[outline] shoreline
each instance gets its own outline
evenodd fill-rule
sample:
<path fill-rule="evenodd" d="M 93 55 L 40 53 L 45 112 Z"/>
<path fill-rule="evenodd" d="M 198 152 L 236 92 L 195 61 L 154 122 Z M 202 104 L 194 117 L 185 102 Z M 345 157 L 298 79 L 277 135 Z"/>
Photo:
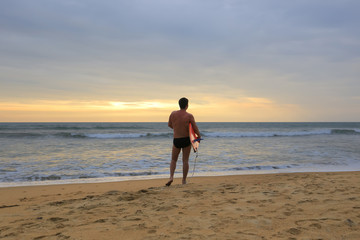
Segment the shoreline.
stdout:
<path fill-rule="evenodd" d="M 65 179 L 55 180 L 32 181 L 16 182 L 0 182 L 0 188 L 19 187 L 41 186 L 45 186 L 75 184 L 86 184 L 107 183 L 128 181 L 151 180 L 161 179 L 165 179 L 169 177 L 168 173 L 164 174 L 145 175 L 133 176 L 106 177 L 90 178 Z M 220 177 L 250 175 L 260 175 L 275 174 L 298 173 L 312 173 L 335 172 L 353 172 L 360 171 L 356 165 L 355 169 L 350 169 L 349 166 L 344 167 L 335 166 L 337 167 L 313 168 L 294 168 L 266 170 L 254 170 L 232 171 L 206 172 L 198 172 L 193 176 L 191 176 L 193 172 L 189 170 L 188 179 L 200 177 Z M 175 173 L 175 178 L 179 178 L 182 177 L 182 173 L 180 172 Z"/>
<path fill-rule="evenodd" d="M 224 238 L 235 239 L 301 239 L 305 238 L 318 239 L 360 239 L 360 171 L 352 172 L 306 172 L 196 177 L 190 178 L 188 185 L 181 185 L 181 179 L 177 178 L 170 187 L 165 187 L 168 178 L 98 183 L 8 187 L 0 188 L 0 238 L 9 239 L 112 239 L 121 237 L 131 239 L 220 239 Z"/>

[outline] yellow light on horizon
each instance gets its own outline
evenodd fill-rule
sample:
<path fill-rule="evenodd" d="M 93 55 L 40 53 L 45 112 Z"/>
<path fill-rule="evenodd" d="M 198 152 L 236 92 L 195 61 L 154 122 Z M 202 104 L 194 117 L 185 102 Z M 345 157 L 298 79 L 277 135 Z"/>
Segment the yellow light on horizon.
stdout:
<path fill-rule="evenodd" d="M 0 122 L 29 121 L 108 121 L 116 122 L 127 121 L 167 121 L 171 112 L 178 109 L 177 101 L 171 100 L 162 100 L 140 101 L 127 102 L 123 101 L 81 101 L 73 100 L 69 101 L 53 100 L 36 100 L 38 101 L 18 102 L 4 102 L 0 103 Z M 295 120 L 303 111 L 299 106 L 279 103 L 275 102 L 271 99 L 255 97 L 240 97 L 231 99 L 225 98 L 218 98 L 214 97 L 204 97 L 197 102 L 191 102 L 189 105 L 189 112 L 193 114 L 196 119 L 200 121 L 277 121 L 275 120 L 290 121 Z"/>
<path fill-rule="evenodd" d="M 155 102 L 157 101 L 153 102 L 109 102 L 109 104 L 117 110 L 121 110 L 138 109 L 165 109 L 173 107 L 174 105 L 172 104 L 160 102 Z"/>

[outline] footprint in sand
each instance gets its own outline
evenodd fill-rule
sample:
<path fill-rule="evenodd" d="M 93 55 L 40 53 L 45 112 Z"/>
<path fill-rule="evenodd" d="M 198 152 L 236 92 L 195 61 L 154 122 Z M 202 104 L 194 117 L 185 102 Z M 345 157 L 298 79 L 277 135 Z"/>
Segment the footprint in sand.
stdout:
<path fill-rule="evenodd" d="M 103 195 L 106 195 L 104 196 L 118 195 L 120 194 L 120 191 L 114 190 L 110 191 L 109 191 Z"/>
<path fill-rule="evenodd" d="M 196 197 L 202 196 L 205 191 L 201 190 L 184 190 L 183 192 L 187 193 L 184 196 L 184 198 L 187 198 L 195 196 Z"/>
<path fill-rule="evenodd" d="M 238 185 L 230 184 L 221 184 L 221 186 L 227 190 L 232 190 L 236 188 L 237 186 Z"/>
<path fill-rule="evenodd" d="M 104 223 L 108 220 L 106 219 L 99 219 L 94 222 L 95 223 Z"/>
<path fill-rule="evenodd" d="M 322 227 L 321 225 L 317 223 L 312 223 L 314 224 L 310 224 L 309 227 L 319 229 L 323 228 Z"/>
<path fill-rule="evenodd" d="M 68 221 L 70 220 L 66 218 L 56 217 L 52 217 L 48 219 L 50 221 L 56 223 Z"/>
<path fill-rule="evenodd" d="M 291 229 L 287 230 L 287 232 L 293 234 L 293 235 L 297 235 L 301 234 L 301 230 L 297 228 L 289 228 Z"/>
<path fill-rule="evenodd" d="M 169 220 L 170 219 L 166 216 L 162 217 L 161 218 L 160 216 L 159 221 L 164 222 Z"/>
<path fill-rule="evenodd" d="M 292 214 L 292 212 L 284 212 L 282 213 L 286 216 L 291 216 Z"/>
<path fill-rule="evenodd" d="M 160 211 L 168 211 L 173 209 L 178 208 L 178 205 L 173 204 L 175 205 L 172 205 L 168 206 L 170 205 L 166 206 L 157 207 L 153 210 Z"/>

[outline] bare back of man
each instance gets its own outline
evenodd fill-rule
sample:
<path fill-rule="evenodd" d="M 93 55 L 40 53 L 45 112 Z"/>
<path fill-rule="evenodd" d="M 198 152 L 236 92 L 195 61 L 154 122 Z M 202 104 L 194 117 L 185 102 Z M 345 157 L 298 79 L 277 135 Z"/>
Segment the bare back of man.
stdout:
<path fill-rule="evenodd" d="M 169 122 L 169 127 L 173 129 L 174 134 L 174 138 L 179 138 L 188 137 L 189 135 L 189 124 L 190 122 L 194 122 L 194 117 L 189 113 L 185 111 L 187 110 L 177 110 L 179 111 L 175 111 L 170 115 Z"/>

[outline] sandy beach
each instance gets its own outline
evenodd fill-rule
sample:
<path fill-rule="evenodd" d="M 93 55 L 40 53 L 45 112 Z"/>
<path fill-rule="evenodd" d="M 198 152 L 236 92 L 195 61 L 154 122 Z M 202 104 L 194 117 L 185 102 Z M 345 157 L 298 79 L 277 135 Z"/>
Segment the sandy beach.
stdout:
<path fill-rule="evenodd" d="M 181 185 L 181 179 L 176 179 L 171 187 L 165 187 L 166 179 L 144 180 L 109 183 L 56 185 L 6 188 L 0 188 L 0 239 L 7 239 L 211 239 L 360 239 L 360 172 L 339 172 L 335 173 L 300 173 L 211 177 L 190 177 L 188 185 Z"/>

